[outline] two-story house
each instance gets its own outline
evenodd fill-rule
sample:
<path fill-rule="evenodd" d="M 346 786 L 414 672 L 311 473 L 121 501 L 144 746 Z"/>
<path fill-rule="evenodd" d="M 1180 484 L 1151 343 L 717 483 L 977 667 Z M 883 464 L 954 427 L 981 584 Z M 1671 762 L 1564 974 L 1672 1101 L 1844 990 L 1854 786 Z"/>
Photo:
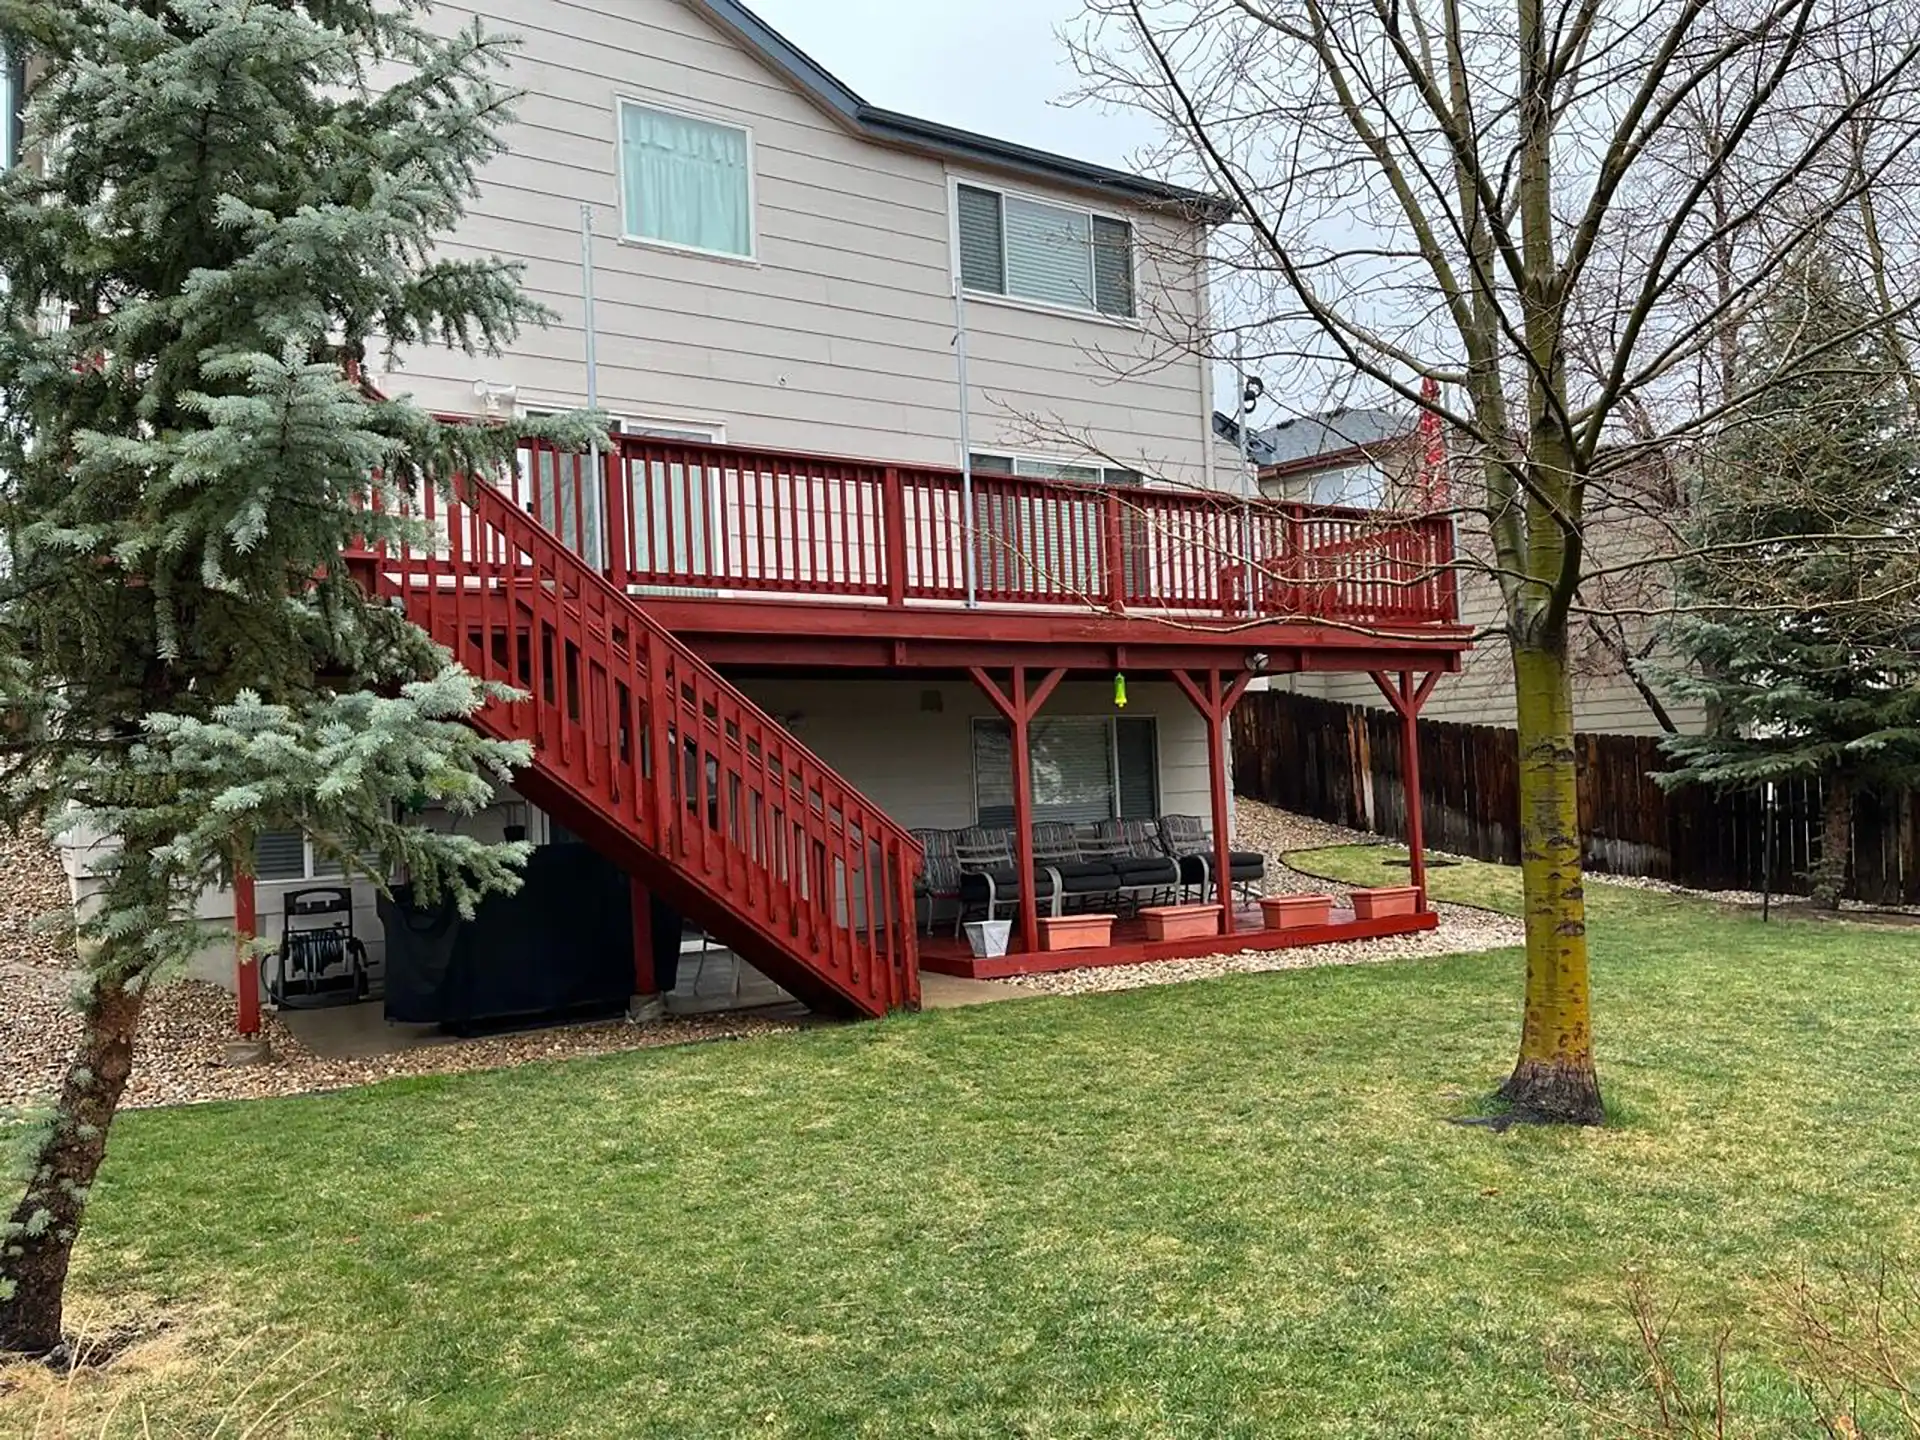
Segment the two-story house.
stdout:
<path fill-rule="evenodd" d="M 805 999 L 870 1012 L 915 1000 L 920 962 L 971 970 L 952 932 L 955 908 L 1017 922 L 1015 950 L 1039 950 L 1043 917 L 1074 897 L 1073 866 L 1118 873 L 1129 847 L 1159 854 L 1162 817 L 1206 859 L 1185 897 L 1207 899 L 1207 877 L 1245 872 L 1232 850 L 1224 725 L 1254 675 L 1324 670 L 1379 675 L 1413 711 L 1466 648 L 1442 565 L 1445 525 L 1365 522 L 1227 492 L 1215 472 L 1210 371 L 1197 342 L 1207 330 L 1206 237 L 1230 215 L 1218 198 L 873 107 L 734 0 L 475 0 L 436 7 L 443 24 L 483 23 L 519 37 L 511 78 L 526 94 L 451 254 L 512 256 L 558 320 L 497 361 L 418 349 L 374 383 L 472 420 L 596 404 L 619 421 L 604 451 L 580 457 L 527 449 L 518 473 L 446 512 L 424 496 L 449 541 L 443 556 L 361 557 L 363 573 L 474 668 L 531 692 L 487 723 L 536 741 L 539 758 L 489 823 L 588 841 L 633 875 L 636 903 L 656 892 Z M 275 934 L 281 894 L 323 876 L 298 835 L 262 844 L 256 923 Z M 1156 947 L 1131 930 L 1108 959 L 1284 942 L 1227 902 L 1208 936 Z M 361 886 L 362 933 L 378 936 Z"/>

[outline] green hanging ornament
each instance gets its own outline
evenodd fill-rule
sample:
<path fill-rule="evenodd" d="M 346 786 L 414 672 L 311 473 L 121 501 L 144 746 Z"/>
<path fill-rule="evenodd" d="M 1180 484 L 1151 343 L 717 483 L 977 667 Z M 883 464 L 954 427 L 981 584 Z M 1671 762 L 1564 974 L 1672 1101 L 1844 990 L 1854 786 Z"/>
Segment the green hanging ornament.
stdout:
<path fill-rule="evenodd" d="M 1128 704 L 1127 688 L 1125 674 L 1116 672 L 1114 686 L 1114 703 L 1117 709 L 1125 709 Z"/>

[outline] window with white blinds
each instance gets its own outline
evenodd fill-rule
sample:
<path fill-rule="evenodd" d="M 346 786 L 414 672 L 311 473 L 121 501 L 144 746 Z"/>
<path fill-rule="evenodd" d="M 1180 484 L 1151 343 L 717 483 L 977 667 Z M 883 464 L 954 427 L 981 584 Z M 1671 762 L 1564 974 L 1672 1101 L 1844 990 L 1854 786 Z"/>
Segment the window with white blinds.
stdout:
<path fill-rule="evenodd" d="M 345 877 L 345 868 L 338 859 L 319 854 L 301 831 L 265 831 L 255 837 L 255 877 L 262 882 L 295 882 L 319 879 L 335 879 Z M 369 865 L 374 864 L 378 857 L 364 857 Z"/>
<path fill-rule="evenodd" d="M 1030 737 L 1035 822 L 1086 823 L 1118 818 L 1153 818 L 1158 808 L 1157 739 L 1154 721 L 1148 717 L 1091 717 L 1061 716 L 1034 720 Z M 1014 823 L 1011 730 L 1005 720 L 975 720 L 973 738 L 977 820 L 981 826 L 1006 827 Z"/>
<path fill-rule="evenodd" d="M 1122 317 L 1135 315 L 1132 230 L 1129 223 L 1077 208 L 1044 202 L 963 184 L 955 191 L 961 279 L 967 291 L 1002 295 Z"/>

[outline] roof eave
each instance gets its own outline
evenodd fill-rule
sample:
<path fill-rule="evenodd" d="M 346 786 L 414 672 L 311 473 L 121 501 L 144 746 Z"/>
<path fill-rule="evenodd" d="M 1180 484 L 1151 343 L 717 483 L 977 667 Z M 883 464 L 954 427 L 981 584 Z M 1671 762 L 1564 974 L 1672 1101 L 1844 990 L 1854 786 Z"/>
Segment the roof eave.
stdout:
<path fill-rule="evenodd" d="M 1319 452 L 1315 454 L 1272 463 L 1261 468 L 1261 478 L 1286 478 L 1357 460 L 1373 459 L 1377 452 L 1409 443 L 1417 437 L 1417 428 L 1402 433 L 1351 445 L 1339 450 Z"/>
<path fill-rule="evenodd" d="M 959 159 L 1112 196 L 1128 203 L 1178 211 L 1199 224 L 1218 225 L 1232 217 L 1235 207 L 1223 197 L 1161 182 L 872 106 L 817 62 L 736 0 L 689 0 L 693 6 L 748 44 L 760 57 L 830 115 L 864 138 L 945 158 Z"/>

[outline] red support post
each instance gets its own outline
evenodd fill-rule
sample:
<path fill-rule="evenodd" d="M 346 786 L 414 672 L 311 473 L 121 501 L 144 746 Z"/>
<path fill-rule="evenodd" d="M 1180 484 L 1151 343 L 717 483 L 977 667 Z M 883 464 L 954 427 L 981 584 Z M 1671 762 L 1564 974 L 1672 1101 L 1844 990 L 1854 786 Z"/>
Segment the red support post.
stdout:
<path fill-rule="evenodd" d="M 1025 703 L 1025 666 L 1015 665 L 1012 672 L 1012 690 L 1016 703 L 1011 721 L 1012 735 L 1011 758 L 1014 792 L 1014 855 L 1019 895 L 1019 924 L 1022 950 L 1034 952 L 1041 948 L 1037 922 L 1037 903 L 1033 834 L 1030 732 L 1031 712 Z"/>
<path fill-rule="evenodd" d="M 1121 498 L 1116 490 L 1109 486 L 1104 496 L 1103 550 L 1107 584 L 1107 602 L 1109 610 L 1116 615 L 1126 613 L 1124 534 Z"/>
<path fill-rule="evenodd" d="M 1205 689 L 1184 671 L 1173 671 L 1171 675 L 1206 722 L 1214 851 L 1213 866 L 1217 898 L 1222 908 L 1222 934 L 1230 936 L 1237 932 L 1231 880 L 1231 790 L 1224 730 L 1232 712 L 1253 678 L 1250 673 L 1242 673 L 1229 682 L 1218 669 L 1207 671 Z"/>
<path fill-rule="evenodd" d="M 634 961 L 633 995 L 638 998 L 652 998 L 659 994 L 653 942 L 651 890 L 637 879 L 629 877 L 630 902 Z"/>
<path fill-rule="evenodd" d="M 1418 891 L 1417 910 L 1423 914 L 1429 909 L 1424 839 L 1418 723 L 1419 713 L 1438 682 L 1441 672 L 1432 670 L 1417 683 L 1412 672 L 1401 672 L 1395 682 L 1382 672 L 1371 672 L 1371 677 L 1402 722 L 1402 779 L 1406 808 L 1410 871 L 1410 884 Z"/>
<path fill-rule="evenodd" d="M 889 608 L 903 608 L 905 603 L 908 562 L 905 519 L 904 487 L 898 468 L 890 466 L 884 470 L 881 517 L 886 588 L 886 603 Z"/>
<path fill-rule="evenodd" d="M 260 1034 L 262 1027 L 260 1003 L 260 979 L 259 962 L 251 947 L 258 932 L 256 880 L 252 875 L 240 874 L 234 880 L 236 961 L 237 1031 L 242 1037 L 253 1038 Z"/>
<path fill-rule="evenodd" d="M 617 439 L 613 439 L 603 456 L 602 477 L 604 527 L 605 573 L 610 583 L 624 593 L 631 579 L 631 526 L 625 460 Z"/>
<path fill-rule="evenodd" d="M 1033 846 L 1030 741 L 1031 721 L 1065 675 L 1064 668 L 1051 669 L 1029 694 L 1026 682 L 1026 666 L 1017 664 L 1012 669 L 1010 690 L 1003 692 L 983 668 L 973 667 L 970 673 L 981 690 L 1008 721 L 1012 734 L 1012 781 L 1014 793 L 1015 867 L 1020 886 L 1019 925 L 1022 945 L 1026 951 L 1038 951 L 1039 941 Z"/>

